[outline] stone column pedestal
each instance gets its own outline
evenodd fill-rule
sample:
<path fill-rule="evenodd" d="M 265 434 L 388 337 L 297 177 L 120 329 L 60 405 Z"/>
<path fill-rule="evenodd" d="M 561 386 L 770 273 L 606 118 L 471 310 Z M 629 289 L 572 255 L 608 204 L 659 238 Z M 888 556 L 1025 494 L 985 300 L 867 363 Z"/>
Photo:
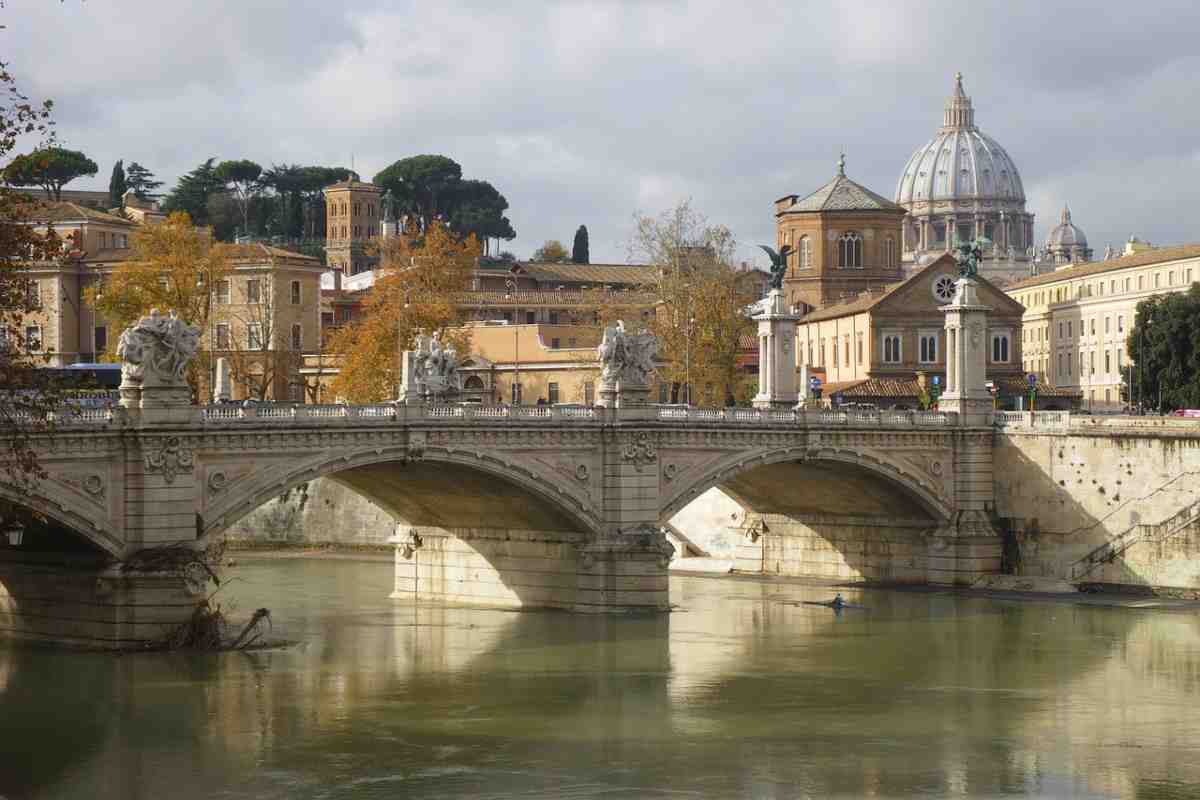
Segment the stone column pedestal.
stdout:
<path fill-rule="evenodd" d="M 955 296 L 951 303 L 939 309 L 945 313 L 946 351 L 947 357 L 946 390 L 939 399 L 939 411 L 956 412 L 963 425 L 988 425 L 993 408 L 993 401 L 986 387 L 987 339 L 987 318 L 990 307 L 980 304 L 977 295 L 977 281 L 964 277 L 957 280 Z"/>
<path fill-rule="evenodd" d="M 618 613 L 636 611 L 669 611 L 669 583 L 668 566 L 676 550 L 658 526 L 643 524 L 615 535 L 602 537 L 579 548 L 576 597 L 572 611 L 587 613 Z"/>
<path fill-rule="evenodd" d="M 767 295 L 766 309 L 754 317 L 758 324 L 759 356 L 759 390 L 753 400 L 754 408 L 790 408 L 796 405 L 798 397 L 796 386 L 795 325 L 798 318 L 787 309 L 783 291 L 773 288 Z"/>
<path fill-rule="evenodd" d="M 989 518 L 985 512 L 977 510 L 961 511 L 951 523 L 936 530 L 928 536 L 927 564 L 928 583 L 942 585 L 971 585 L 982 576 L 1000 574 L 1003 543 L 1001 538 L 992 526 Z"/>

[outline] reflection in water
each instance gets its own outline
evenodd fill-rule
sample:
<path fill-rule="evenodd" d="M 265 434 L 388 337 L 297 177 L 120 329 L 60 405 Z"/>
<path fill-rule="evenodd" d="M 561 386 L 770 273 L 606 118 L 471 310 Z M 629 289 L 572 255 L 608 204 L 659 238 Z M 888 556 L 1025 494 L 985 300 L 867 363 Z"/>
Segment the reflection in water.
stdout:
<path fill-rule="evenodd" d="M 751 581 L 673 578 L 673 615 L 614 617 L 421 606 L 390 602 L 389 563 L 247 559 L 224 602 L 273 609 L 276 634 L 303 643 L 287 650 L 206 655 L 103 655 L 0 648 L 0 794 L 11 798 L 408 797 L 560 798 L 689 797 L 1193 797 L 1200 793 L 1199 724 L 1191 714 L 1200 693 L 1200 630 L 1194 614 L 986 600 L 936 593 L 846 591 L 846 600 L 869 609 L 839 613 L 803 602 L 829 599 L 825 588 Z"/>

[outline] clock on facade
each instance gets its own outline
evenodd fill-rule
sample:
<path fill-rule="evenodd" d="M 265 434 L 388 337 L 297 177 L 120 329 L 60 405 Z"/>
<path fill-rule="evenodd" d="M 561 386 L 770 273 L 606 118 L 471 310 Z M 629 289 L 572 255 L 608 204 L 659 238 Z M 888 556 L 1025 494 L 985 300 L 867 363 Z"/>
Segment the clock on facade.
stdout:
<path fill-rule="evenodd" d="M 955 280 L 949 275 L 942 275 L 935 280 L 931 287 L 932 292 L 935 299 L 942 303 L 948 303 L 953 299 L 955 292 Z"/>

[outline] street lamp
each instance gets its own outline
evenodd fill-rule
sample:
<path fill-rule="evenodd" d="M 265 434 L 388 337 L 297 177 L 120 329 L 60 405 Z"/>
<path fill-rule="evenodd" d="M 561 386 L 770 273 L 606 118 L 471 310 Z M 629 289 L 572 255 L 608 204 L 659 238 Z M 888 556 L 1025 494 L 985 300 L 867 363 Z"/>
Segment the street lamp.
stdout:
<path fill-rule="evenodd" d="M 514 335 L 514 357 L 513 380 L 511 392 L 511 403 L 515 406 L 520 404 L 521 396 L 519 373 L 519 329 L 517 325 L 517 313 L 514 303 L 514 307 L 510 312 L 513 318 L 514 325 L 513 329 Z M 510 278 L 505 281 L 506 294 L 504 299 L 512 300 L 517 288 L 514 279 Z"/>
<path fill-rule="evenodd" d="M 695 320 L 691 314 L 689 309 L 689 316 L 685 339 L 685 385 L 684 389 L 685 395 L 685 405 L 690 406 L 690 342 L 692 330 Z"/>
<path fill-rule="evenodd" d="M 16 547 L 21 545 L 23 540 L 24 528 L 20 522 L 16 522 L 6 533 L 10 546 Z"/>

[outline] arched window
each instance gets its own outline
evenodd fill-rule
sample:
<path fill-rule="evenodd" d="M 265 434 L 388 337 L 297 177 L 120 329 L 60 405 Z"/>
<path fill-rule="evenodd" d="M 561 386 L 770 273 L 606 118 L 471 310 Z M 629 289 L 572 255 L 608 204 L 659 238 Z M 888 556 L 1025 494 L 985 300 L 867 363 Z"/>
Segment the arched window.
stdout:
<path fill-rule="evenodd" d="M 901 346 L 901 338 L 897 335 L 885 335 L 883 338 L 884 363 L 900 363 L 902 359 Z"/>
<path fill-rule="evenodd" d="M 849 231 L 839 237 L 838 264 L 839 268 L 846 268 L 861 269 L 863 264 L 863 239 L 857 232 Z"/>
<path fill-rule="evenodd" d="M 484 389 L 484 384 L 480 377 L 471 374 L 466 380 L 464 384 L 464 390 L 468 392 L 482 392 Z"/>
<path fill-rule="evenodd" d="M 1009 338 L 1007 333 L 995 333 L 992 338 L 992 359 L 993 363 L 1007 363 L 1009 359 Z"/>
<path fill-rule="evenodd" d="M 811 248 L 811 240 L 806 236 L 802 236 L 799 241 L 797 249 L 798 253 L 798 269 L 807 269 L 811 268 L 812 253 Z"/>

